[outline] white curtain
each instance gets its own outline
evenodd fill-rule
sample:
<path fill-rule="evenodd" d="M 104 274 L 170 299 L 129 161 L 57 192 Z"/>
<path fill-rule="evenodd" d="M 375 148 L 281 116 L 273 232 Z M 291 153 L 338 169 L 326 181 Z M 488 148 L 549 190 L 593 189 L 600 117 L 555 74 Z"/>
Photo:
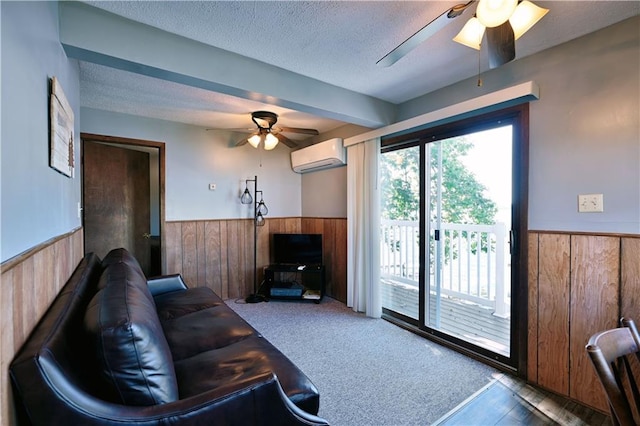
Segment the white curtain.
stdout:
<path fill-rule="evenodd" d="M 348 259 L 347 268 L 347 305 L 357 312 L 364 312 L 369 317 L 380 318 L 382 313 L 380 294 L 379 240 L 380 226 L 380 199 L 378 183 L 378 165 L 380 149 L 380 137 L 352 145 L 347 148 L 347 250 Z"/>

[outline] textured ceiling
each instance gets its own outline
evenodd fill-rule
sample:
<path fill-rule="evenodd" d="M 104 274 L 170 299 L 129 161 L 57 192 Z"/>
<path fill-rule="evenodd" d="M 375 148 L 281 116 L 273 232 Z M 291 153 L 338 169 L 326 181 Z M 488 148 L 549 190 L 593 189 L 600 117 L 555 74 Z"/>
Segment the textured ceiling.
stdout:
<path fill-rule="evenodd" d="M 329 84 L 397 104 L 473 76 L 478 72 L 478 52 L 451 41 L 474 11 L 468 11 L 389 68 L 376 67 L 376 61 L 431 20 L 458 2 L 454 1 L 257 1 L 185 2 L 108 1 L 86 3 L 119 15 L 194 40 L 251 58 Z M 268 108 L 281 116 L 280 124 L 291 127 L 313 127 L 325 132 L 346 122 L 230 96 L 81 61 L 81 102 L 84 106 L 183 122 L 207 127 L 222 121 L 229 127 L 243 127 L 250 123 L 246 112 Z M 636 15 L 640 13 L 640 3 L 636 1 L 534 1 L 539 5 L 550 9 L 549 13 L 516 43 L 516 60 Z M 487 69 L 487 59 L 481 54 L 481 69 Z"/>
<path fill-rule="evenodd" d="M 82 106 L 92 108 L 201 126 L 228 129 L 249 128 L 253 126 L 250 117 L 251 111 L 268 110 L 279 115 L 278 124 L 288 127 L 312 128 L 325 132 L 345 123 L 251 100 L 236 97 L 177 83 L 87 62 L 80 62 L 81 77 L 80 88 Z M 296 140 L 303 140 L 309 136 L 286 133 L 286 137 Z"/>

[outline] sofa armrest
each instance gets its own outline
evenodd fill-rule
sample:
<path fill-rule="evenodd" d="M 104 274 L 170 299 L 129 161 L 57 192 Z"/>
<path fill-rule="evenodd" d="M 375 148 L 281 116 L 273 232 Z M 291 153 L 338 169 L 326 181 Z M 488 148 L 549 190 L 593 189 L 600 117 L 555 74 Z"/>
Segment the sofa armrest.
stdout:
<path fill-rule="evenodd" d="M 16 397 L 24 402 L 24 411 L 30 423 L 35 426 L 45 425 L 52 426 L 73 424 L 115 426 L 127 423 L 143 426 L 159 426 L 169 424 L 179 424 L 183 426 L 195 426 L 205 424 L 211 424 L 269 426 L 275 424 L 284 426 L 299 425 L 328 426 L 327 420 L 305 412 L 293 404 L 286 396 L 274 374 L 267 372 L 244 381 L 232 381 L 215 389 L 187 398 L 168 403 L 149 406 L 126 406 L 97 399 L 76 388 L 58 368 L 58 364 L 45 357 L 27 362 L 29 369 L 39 363 L 43 368 L 38 370 L 39 375 L 29 380 L 28 386 L 19 386 L 13 375 L 26 366 L 13 366 L 12 377 L 16 386 Z"/>
<path fill-rule="evenodd" d="M 288 398 L 275 374 L 271 372 L 259 375 L 245 382 L 231 382 L 216 389 L 178 402 L 183 403 L 187 402 L 193 407 L 198 407 L 198 417 L 205 419 L 225 419 L 227 424 L 236 425 L 245 425 L 249 424 L 269 426 L 275 424 L 280 426 L 297 425 L 320 426 L 328 426 L 329 424 L 325 419 L 307 412 L 299 408 Z M 183 415 L 180 420 L 187 420 Z"/>
<path fill-rule="evenodd" d="M 188 287 L 184 282 L 180 274 L 174 274 L 172 275 L 167 275 L 149 278 L 147 281 L 148 286 L 151 293 L 154 297 L 161 294 L 182 290 L 186 290 Z"/>
<path fill-rule="evenodd" d="M 278 380 L 274 380 L 280 395 L 281 400 L 285 402 L 286 409 L 290 412 L 291 420 L 292 422 L 306 425 L 323 426 L 329 426 L 329 423 L 325 419 L 307 412 L 301 409 L 290 400 Z M 277 378 L 274 374 L 274 378 L 277 379 Z"/>

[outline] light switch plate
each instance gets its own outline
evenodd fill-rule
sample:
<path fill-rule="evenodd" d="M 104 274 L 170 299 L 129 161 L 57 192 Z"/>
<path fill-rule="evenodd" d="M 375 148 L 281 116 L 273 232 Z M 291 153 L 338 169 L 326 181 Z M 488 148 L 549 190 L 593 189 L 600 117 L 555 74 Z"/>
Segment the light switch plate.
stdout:
<path fill-rule="evenodd" d="M 582 194 L 578 196 L 578 212 L 604 212 L 603 198 L 603 194 Z"/>

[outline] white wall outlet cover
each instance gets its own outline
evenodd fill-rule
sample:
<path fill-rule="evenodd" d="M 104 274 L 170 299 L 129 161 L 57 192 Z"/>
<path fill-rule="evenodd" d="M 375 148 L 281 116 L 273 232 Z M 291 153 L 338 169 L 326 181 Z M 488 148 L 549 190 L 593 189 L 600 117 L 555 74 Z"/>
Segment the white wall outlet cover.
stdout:
<path fill-rule="evenodd" d="M 582 194 L 578 196 L 578 212 L 585 212 L 589 213 L 598 212 L 604 212 L 603 198 L 603 194 Z"/>
<path fill-rule="evenodd" d="M 209 190 L 216 190 L 216 184 L 214 183 L 210 183 L 209 186 Z"/>

